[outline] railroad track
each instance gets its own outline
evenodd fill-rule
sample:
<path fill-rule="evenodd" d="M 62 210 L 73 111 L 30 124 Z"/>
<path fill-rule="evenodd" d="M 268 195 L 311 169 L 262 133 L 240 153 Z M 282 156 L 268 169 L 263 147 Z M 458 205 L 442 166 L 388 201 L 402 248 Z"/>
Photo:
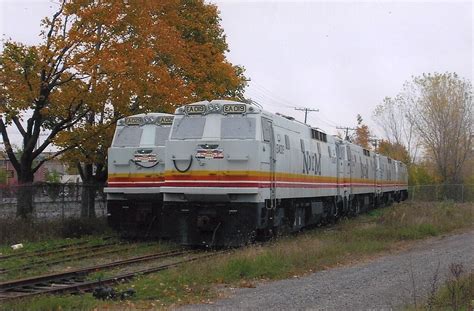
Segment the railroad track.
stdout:
<path fill-rule="evenodd" d="M 189 262 L 200 260 L 222 254 L 224 251 L 201 254 L 196 254 L 196 251 L 181 250 L 164 252 L 117 261 L 108 264 L 100 265 L 68 272 L 52 274 L 0 283 L 0 302 L 7 300 L 32 296 L 42 294 L 75 293 L 73 292 L 88 292 L 99 286 L 116 284 L 118 282 L 132 279 L 138 275 L 147 274 L 164 270 Z M 187 254 L 195 254 L 192 257 L 176 260 L 172 263 L 162 264 L 149 268 L 121 274 L 101 280 L 94 281 L 86 280 L 86 276 L 91 273 L 119 266 L 127 265 L 167 257 L 186 255 Z"/>
<path fill-rule="evenodd" d="M 0 268 L 0 274 L 5 274 L 13 272 L 24 271 L 32 269 L 37 267 L 44 266 L 51 266 L 57 264 L 64 263 L 72 261 L 90 258 L 116 253 L 123 251 L 123 248 L 114 248 L 115 246 L 127 244 L 128 243 L 112 243 L 110 244 L 96 245 L 88 247 L 83 247 L 69 251 L 60 252 L 61 256 L 54 257 L 49 259 L 43 259 L 36 261 L 31 262 L 24 265 L 9 269 L 4 269 Z"/>
<path fill-rule="evenodd" d="M 90 242 L 88 241 L 78 241 L 80 242 L 70 243 L 66 244 L 55 247 L 48 250 L 44 250 L 28 251 L 18 252 L 6 255 L 1 255 L 0 260 L 3 260 L 13 258 L 21 258 L 31 256 L 47 256 L 55 254 L 64 252 L 70 249 L 81 249 L 94 247 L 98 247 L 104 245 L 111 245 L 114 243 L 105 244 L 101 244 L 89 246 L 81 246 Z M 103 242 L 109 240 L 114 237 L 111 236 L 102 238 Z"/>

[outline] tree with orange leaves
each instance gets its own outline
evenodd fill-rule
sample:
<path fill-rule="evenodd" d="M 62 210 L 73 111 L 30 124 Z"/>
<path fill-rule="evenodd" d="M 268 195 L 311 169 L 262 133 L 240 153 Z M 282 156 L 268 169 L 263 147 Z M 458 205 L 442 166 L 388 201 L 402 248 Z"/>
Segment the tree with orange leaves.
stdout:
<path fill-rule="evenodd" d="M 8 155 L 18 173 L 21 185 L 33 182 L 33 174 L 47 158 L 33 164 L 43 150 L 52 143 L 61 148 L 53 157 L 65 152 L 78 163 L 84 182 L 93 182 L 104 177 L 105 161 L 105 151 L 111 140 L 113 124 L 122 116 L 134 113 L 152 111 L 172 111 L 176 105 L 196 100 L 216 98 L 242 98 L 246 81 L 241 67 L 231 65 L 225 58 L 227 47 L 216 7 L 205 3 L 201 0 L 124 1 L 112 0 L 63 0 L 55 14 L 43 21 L 43 43 L 32 47 L 9 41 L 0 57 L 0 88 L 1 112 L 0 129 Z M 19 158 L 11 148 L 8 125 L 15 125 L 23 136 L 23 152 Z M 31 195 L 22 196 L 26 198 L 18 204 L 18 216 L 27 217 L 32 211 Z M 41 131 L 47 131 L 48 136 L 39 148 L 35 149 Z M 92 174 L 94 165 L 98 174 Z"/>
<path fill-rule="evenodd" d="M 411 162 L 410 156 L 408 151 L 407 149 L 403 144 L 399 143 L 392 143 L 388 140 L 383 139 L 379 141 L 378 145 L 377 152 L 381 154 L 402 162 L 406 164 L 410 164 Z"/>
<path fill-rule="evenodd" d="M 357 120 L 358 124 L 355 130 L 353 143 L 354 142 L 356 144 L 361 146 L 367 149 L 371 149 L 369 144 L 370 138 L 370 132 L 368 126 L 362 123 L 364 121 L 363 120 L 360 114 L 357 115 Z"/>

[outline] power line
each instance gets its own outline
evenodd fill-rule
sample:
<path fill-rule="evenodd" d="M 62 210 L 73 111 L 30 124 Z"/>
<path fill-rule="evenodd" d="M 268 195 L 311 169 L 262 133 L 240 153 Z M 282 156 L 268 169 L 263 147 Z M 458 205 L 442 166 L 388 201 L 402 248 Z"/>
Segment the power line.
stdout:
<path fill-rule="evenodd" d="M 247 89 L 247 91 L 251 91 L 267 98 L 268 98 L 268 102 L 276 104 L 278 106 L 280 106 L 288 108 L 292 108 L 293 106 L 288 105 L 288 103 L 282 100 L 278 99 L 279 98 L 275 96 L 270 93 L 259 88 L 254 85 L 254 86 Z"/>
<path fill-rule="evenodd" d="M 373 135 L 371 135 L 368 140 L 370 141 L 368 142 L 371 142 L 377 152 L 379 146 L 379 142 L 383 140 L 381 139 L 380 139 Z"/>
<path fill-rule="evenodd" d="M 253 86 L 260 90 L 261 92 L 265 93 L 279 103 L 284 106 L 288 108 L 292 108 L 294 106 L 289 103 L 291 102 L 287 100 L 281 96 L 280 96 L 273 91 L 270 90 L 264 86 L 255 81 L 252 82 L 254 82 Z"/>
<path fill-rule="evenodd" d="M 345 140 L 349 141 L 349 130 L 356 130 L 356 128 L 347 127 L 337 126 L 336 129 L 346 130 L 345 131 Z"/>
<path fill-rule="evenodd" d="M 320 112 L 319 115 L 321 115 L 327 122 L 329 124 L 333 127 L 337 127 L 338 126 L 337 123 L 328 118 L 323 112 Z"/>
<path fill-rule="evenodd" d="M 307 120 L 307 116 L 308 112 L 317 112 L 320 110 L 318 109 L 314 109 L 305 107 L 303 108 L 296 107 L 293 109 L 300 111 L 305 111 L 305 118 L 304 122 L 306 125 Z"/>

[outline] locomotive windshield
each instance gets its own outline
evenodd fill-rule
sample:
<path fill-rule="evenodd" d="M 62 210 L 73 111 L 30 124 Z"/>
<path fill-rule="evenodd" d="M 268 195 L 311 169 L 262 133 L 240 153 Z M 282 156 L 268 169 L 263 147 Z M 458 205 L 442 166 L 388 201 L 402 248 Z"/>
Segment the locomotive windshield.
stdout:
<path fill-rule="evenodd" d="M 173 128 L 171 136 L 171 139 L 181 139 L 179 140 L 188 139 L 197 139 L 202 138 L 206 119 L 205 117 L 197 116 L 191 117 L 184 117 L 175 120 L 173 124 Z"/>
<path fill-rule="evenodd" d="M 150 146 L 164 146 L 165 142 L 168 138 L 171 127 L 164 127 L 150 124 L 139 127 L 137 126 L 125 126 L 121 128 L 117 128 L 114 139 L 113 143 L 113 147 L 127 147 Z"/>
<path fill-rule="evenodd" d="M 172 127 L 156 127 L 155 134 L 155 145 L 158 146 L 165 146 L 165 143 L 169 136 L 169 135 L 171 128 Z"/>
<path fill-rule="evenodd" d="M 221 121 L 221 138 L 226 139 L 255 139 L 256 133 L 256 119 L 247 117 L 231 117 L 229 118 L 223 118 Z"/>
<path fill-rule="evenodd" d="M 124 126 L 126 127 L 118 128 L 117 130 L 114 139 L 113 147 L 137 147 L 139 146 L 143 130 L 142 128 L 138 127 Z"/>

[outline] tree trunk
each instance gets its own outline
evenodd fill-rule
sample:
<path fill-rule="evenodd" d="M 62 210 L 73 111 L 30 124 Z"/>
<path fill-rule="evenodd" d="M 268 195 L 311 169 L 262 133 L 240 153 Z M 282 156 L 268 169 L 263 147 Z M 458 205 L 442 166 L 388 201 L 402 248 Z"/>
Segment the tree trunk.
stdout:
<path fill-rule="evenodd" d="M 34 186 L 33 184 L 34 176 L 31 169 L 31 165 L 27 166 L 22 164 L 21 172 L 18 176 L 17 204 L 17 216 L 23 219 L 27 219 L 31 218 L 34 210 L 33 198 L 34 192 Z"/>
<path fill-rule="evenodd" d="M 98 186 L 94 178 L 93 173 L 93 168 L 92 164 L 85 164 L 82 170 L 82 174 L 83 183 L 81 195 L 81 218 L 96 218 L 95 207 L 95 199 L 97 191 Z"/>
<path fill-rule="evenodd" d="M 97 185 L 93 184 L 95 183 L 87 182 L 89 183 L 83 183 L 82 187 L 81 198 L 81 217 L 84 218 L 94 218 L 96 217 L 95 208 L 95 200 Z"/>

